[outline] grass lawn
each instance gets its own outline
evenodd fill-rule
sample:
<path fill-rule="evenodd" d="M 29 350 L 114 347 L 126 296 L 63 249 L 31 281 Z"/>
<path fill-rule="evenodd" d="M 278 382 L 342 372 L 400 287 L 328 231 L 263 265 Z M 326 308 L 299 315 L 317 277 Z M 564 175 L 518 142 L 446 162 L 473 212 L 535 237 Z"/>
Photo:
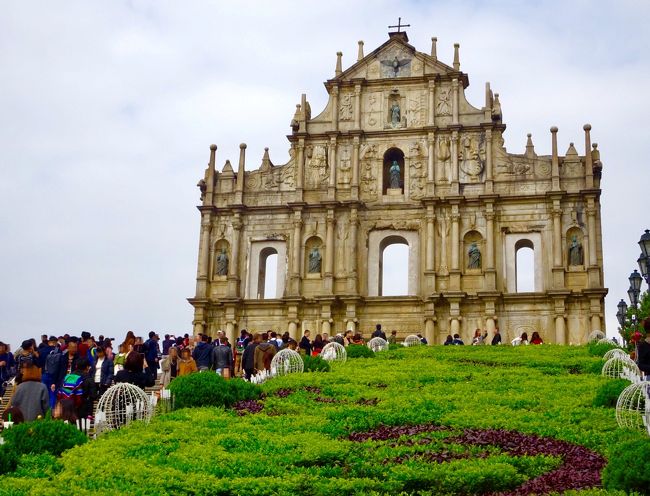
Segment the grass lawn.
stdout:
<path fill-rule="evenodd" d="M 262 387 L 264 394 L 259 413 L 219 408 L 183 409 L 155 417 L 150 424 L 136 424 L 67 451 L 56 462 L 44 456 L 24 455 L 15 473 L 0 478 L 0 494 L 75 495 L 123 494 L 306 495 L 387 494 L 525 494 L 594 486 L 593 476 L 606 461 L 611 448 L 620 443 L 643 438 L 646 434 L 617 429 L 614 409 L 592 406 L 597 390 L 609 381 L 599 375 L 603 360 L 589 354 L 586 347 L 564 347 L 547 345 L 516 347 L 397 347 L 372 358 L 349 359 L 345 364 L 333 364 L 332 372 L 296 374 L 268 381 Z M 619 494 L 592 487 L 580 494 Z"/>

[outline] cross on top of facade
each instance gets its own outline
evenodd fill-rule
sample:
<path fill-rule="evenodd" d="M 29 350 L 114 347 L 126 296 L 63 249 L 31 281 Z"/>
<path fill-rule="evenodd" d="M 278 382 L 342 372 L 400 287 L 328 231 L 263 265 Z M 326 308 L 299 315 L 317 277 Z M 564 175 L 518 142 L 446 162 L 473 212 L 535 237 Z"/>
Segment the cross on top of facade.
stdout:
<path fill-rule="evenodd" d="M 401 25 L 401 17 L 398 17 L 398 25 L 388 26 L 389 30 L 391 28 L 397 28 L 397 32 L 400 32 L 401 28 L 404 27 L 410 27 L 410 24 Z"/>

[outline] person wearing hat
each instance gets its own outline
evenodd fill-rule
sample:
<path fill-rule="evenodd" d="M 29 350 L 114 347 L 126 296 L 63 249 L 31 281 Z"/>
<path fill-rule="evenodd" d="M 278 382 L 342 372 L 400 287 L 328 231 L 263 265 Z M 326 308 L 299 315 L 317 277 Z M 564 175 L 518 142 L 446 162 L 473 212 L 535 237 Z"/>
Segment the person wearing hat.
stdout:
<path fill-rule="evenodd" d="M 650 317 L 643 320 L 643 325 L 645 332 L 645 338 L 640 339 L 637 344 L 637 364 L 640 370 L 645 374 L 646 380 L 650 380 Z"/>
<path fill-rule="evenodd" d="M 56 336 L 50 336 L 48 340 L 48 346 L 42 349 L 40 357 L 42 372 L 42 380 L 49 392 L 49 405 L 52 410 L 56 403 L 58 389 L 61 387 L 66 371 L 66 363 L 64 363 L 64 355 L 57 344 L 58 340 Z"/>

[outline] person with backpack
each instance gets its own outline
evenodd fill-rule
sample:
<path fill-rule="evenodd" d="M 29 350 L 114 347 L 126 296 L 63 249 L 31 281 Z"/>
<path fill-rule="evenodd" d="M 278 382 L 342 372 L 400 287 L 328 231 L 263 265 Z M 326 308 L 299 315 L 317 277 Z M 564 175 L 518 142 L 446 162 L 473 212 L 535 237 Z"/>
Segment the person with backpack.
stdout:
<path fill-rule="evenodd" d="M 76 362 L 74 371 L 67 374 L 64 379 L 62 386 L 59 390 L 57 397 L 59 401 L 70 399 L 73 401 L 78 418 L 87 418 L 93 414 L 93 404 L 98 395 L 94 379 L 90 373 L 91 369 L 91 365 L 87 357 L 80 357 Z"/>
<path fill-rule="evenodd" d="M 272 344 L 268 342 L 268 334 L 264 332 L 261 336 L 261 341 L 254 350 L 254 368 L 258 371 L 266 370 L 270 372 L 271 362 L 277 351 L 276 347 Z"/>
<path fill-rule="evenodd" d="M 49 394 L 49 404 L 51 410 L 55 408 L 57 397 L 57 391 L 62 385 L 66 370 L 66 363 L 64 363 L 65 358 L 57 344 L 57 338 L 54 336 L 49 336 L 48 347 L 43 349 L 41 357 L 43 364 L 42 382 L 48 388 Z"/>
<path fill-rule="evenodd" d="M 36 362 L 26 358 L 22 364 L 22 381 L 17 387 L 11 402 L 11 406 L 17 408 L 21 411 L 26 422 L 36 420 L 39 416 L 44 417 L 49 408 L 49 396 L 47 387 L 41 381 L 41 372 Z"/>

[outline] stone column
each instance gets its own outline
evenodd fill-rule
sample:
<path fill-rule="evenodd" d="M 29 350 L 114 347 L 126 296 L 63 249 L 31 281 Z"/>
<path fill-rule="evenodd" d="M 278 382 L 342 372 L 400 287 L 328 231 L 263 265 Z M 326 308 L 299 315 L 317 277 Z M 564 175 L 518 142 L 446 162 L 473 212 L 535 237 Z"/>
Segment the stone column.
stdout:
<path fill-rule="evenodd" d="M 427 205 L 426 223 L 427 221 L 426 230 L 426 249 L 425 268 L 427 272 L 433 272 L 435 269 L 435 236 L 434 232 L 435 226 L 435 213 L 433 204 Z"/>
<path fill-rule="evenodd" d="M 485 168 L 486 174 L 486 183 L 485 187 L 488 194 L 493 192 L 493 153 L 492 132 L 491 128 L 485 131 L 486 145 L 486 164 Z"/>
<path fill-rule="evenodd" d="M 208 278 L 209 258 L 209 247 L 211 228 L 211 213 L 207 210 L 202 211 L 198 264 L 197 271 L 197 277 L 196 296 L 199 298 L 208 298 L 208 286 L 207 282 Z"/>
<path fill-rule="evenodd" d="M 336 136 L 330 136 L 329 155 L 329 172 L 328 199 L 333 200 L 335 199 L 336 184 L 337 178 L 337 149 L 337 141 Z"/>
<path fill-rule="evenodd" d="M 239 160 L 238 171 L 236 181 L 235 204 L 239 205 L 243 203 L 243 196 L 245 176 L 245 151 L 248 146 L 244 143 L 240 143 L 240 155 Z"/>
<path fill-rule="evenodd" d="M 566 344 L 567 342 L 565 319 L 564 315 L 556 315 L 555 320 L 555 340 L 556 344 Z"/>
<path fill-rule="evenodd" d="M 333 209 L 329 209 L 327 214 L 326 225 L 326 242 L 325 265 L 325 291 L 331 294 L 333 290 L 333 278 L 334 256 L 335 251 L 334 248 L 334 234 L 335 220 L 334 215 L 335 213 Z"/>
<path fill-rule="evenodd" d="M 351 192 L 352 200 L 358 199 L 359 195 L 359 162 L 360 142 L 360 138 L 356 135 L 353 139 L 352 167 Z"/>
<path fill-rule="evenodd" d="M 339 90 L 338 86 L 334 86 L 331 90 L 332 106 L 331 113 L 332 111 L 332 129 L 337 132 L 338 128 L 338 100 Z"/>
<path fill-rule="evenodd" d="M 304 160 L 305 156 L 304 153 L 305 143 L 304 138 L 301 138 L 297 145 L 297 151 L 296 174 L 296 188 L 299 193 L 299 197 L 298 201 L 302 200 L 302 191 L 304 187 Z"/>
<path fill-rule="evenodd" d="M 586 210 L 587 212 L 589 241 L 588 245 L 589 263 L 590 266 L 598 266 L 597 257 L 597 252 L 596 248 L 597 244 L 596 237 L 596 208 L 590 205 Z"/>
<path fill-rule="evenodd" d="M 586 123 L 583 127 L 585 134 L 585 189 L 593 189 L 594 187 L 593 166 L 591 154 L 591 142 L 590 135 L 591 125 Z"/>
<path fill-rule="evenodd" d="M 430 79 L 428 83 L 428 116 L 427 125 L 432 127 L 435 123 L 435 79 Z"/>
<path fill-rule="evenodd" d="M 550 129 L 552 136 L 552 166 L 551 170 L 552 182 L 552 191 L 560 191 L 559 163 L 557 143 L 557 135 L 558 129 L 556 126 L 552 126 Z"/>
<path fill-rule="evenodd" d="M 302 262 L 301 261 L 302 235 L 302 215 L 301 210 L 296 210 L 294 213 L 294 219 L 293 224 L 294 228 L 293 241 L 293 248 L 291 266 L 292 266 L 291 277 L 291 285 L 290 290 L 293 295 L 300 295 L 300 278 Z"/>
<path fill-rule="evenodd" d="M 326 333 L 331 336 L 331 326 L 329 320 L 330 319 L 326 319 L 321 322 L 321 334 L 324 333 Z"/>
<path fill-rule="evenodd" d="M 561 210 L 558 205 L 557 209 L 555 205 L 552 211 L 553 225 L 553 262 L 555 267 L 559 267 L 563 265 L 562 261 L 561 232 Z"/>
<path fill-rule="evenodd" d="M 354 129 L 360 129 L 361 111 L 361 84 L 356 84 L 354 92 L 355 97 L 354 124 Z"/>
<path fill-rule="evenodd" d="M 450 333 L 453 337 L 454 334 L 460 334 L 460 322 L 458 318 L 453 316 L 450 320 Z"/>
<path fill-rule="evenodd" d="M 431 196 L 435 195 L 435 136 L 434 132 L 430 132 L 427 136 L 428 153 L 427 172 L 427 194 Z"/>
<path fill-rule="evenodd" d="M 459 261 L 459 249 L 460 245 L 459 236 L 459 225 L 460 215 L 458 212 L 458 206 L 453 204 L 452 208 L 451 221 L 452 221 L 451 230 L 451 235 L 452 251 L 451 258 L 452 270 L 460 270 Z"/>
<path fill-rule="evenodd" d="M 486 290 L 494 290 L 496 286 L 495 254 L 494 221 L 495 215 L 492 202 L 485 205 L 485 211 L 484 215 L 486 220 L 486 245 L 485 264 L 486 286 Z"/>
<path fill-rule="evenodd" d="M 453 98 L 452 105 L 453 105 L 452 110 L 453 114 L 452 119 L 452 125 L 459 125 L 459 84 L 458 79 L 452 79 L 452 94 Z"/>
<path fill-rule="evenodd" d="M 358 294 L 358 271 L 357 267 L 358 223 L 358 212 L 356 207 L 352 207 L 350 212 L 349 229 L 349 236 L 350 244 L 348 248 L 349 252 L 348 261 L 348 269 L 349 273 L 348 282 L 348 292 L 352 294 Z"/>
<path fill-rule="evenodd" d="M 228 278 L 228 289 L 227 293 L 229 297 L 234 298 L 239 297 L 239 258 L 241 230 L 243 225 L 239 213 L 235 213 L 232 221 L 232 225 L 231 258 L 229 265 Z"/>
<path fill-rule="evenodd" d="M 226 331 L 226 336 L 231 344 L 235 343 L 237 338 L 236 334 L 235 323 L 235 322 L 230 320 L 226 322 L 226 326 L 225 333 Z"/>
<path fill-rule="evenodd" d="M 435 324 L 433 318 L 427 318 L 425 321 L 425 337 L 427 341 L 430 346 L 436 344 L 435 337 Z"/>
<path fill-rule="evenodd" d="M 459 194 L 459 173 L 458 166 L 459 168 L 458 157 L 458 143 L 459 135 L 458 131 L 452 131 L 451 147 L 452 175 L 451 179 L 452 185 L 452 194 Z"/>
<path fill-rule="evenodd" d="M 297 341 L 301 340 L 300 339 L 298 335 L 298 329 L 297 324 L 294 320 L 290 320 L 288 323 L 288 327 L 287 331 L 288 331 L 291 338 Z"/>

